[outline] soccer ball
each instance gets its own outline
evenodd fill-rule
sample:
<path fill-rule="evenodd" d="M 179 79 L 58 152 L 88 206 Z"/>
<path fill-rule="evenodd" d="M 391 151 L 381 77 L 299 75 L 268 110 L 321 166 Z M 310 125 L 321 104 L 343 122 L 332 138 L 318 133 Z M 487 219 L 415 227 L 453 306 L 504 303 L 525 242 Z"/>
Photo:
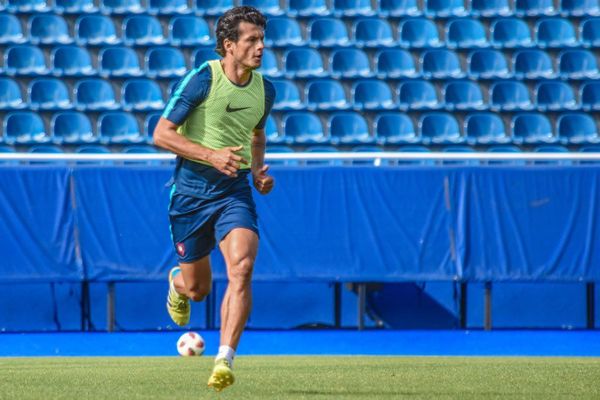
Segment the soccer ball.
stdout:
<path fill-rule="evenodd" d="M 186 332 L 180 336 L 177 342 L 177 347 L 178 353 L 182 356 L 200 356 L 204 353 L 205 349 L 205 344 L 204 340 L 198 333 L 192 332 Z"/>

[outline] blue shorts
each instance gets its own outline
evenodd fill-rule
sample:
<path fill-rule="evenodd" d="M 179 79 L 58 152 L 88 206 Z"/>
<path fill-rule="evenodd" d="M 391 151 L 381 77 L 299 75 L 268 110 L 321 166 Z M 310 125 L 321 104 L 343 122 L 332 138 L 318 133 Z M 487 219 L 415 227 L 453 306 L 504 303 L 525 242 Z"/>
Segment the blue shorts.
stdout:
<path fill-rule="evenodd" d="M 170 229 L 173 243 L 180 262 L 189 263 L 200 259 L 208 255 L 214 248 L 233 228 L 247 228 L 259 235 L 256 210 L 248 178 L 249 170 L 239 170 L 236 178 L 228 177 L 212 167 L 179 158 L 172 182 L 169 207 Z"/>

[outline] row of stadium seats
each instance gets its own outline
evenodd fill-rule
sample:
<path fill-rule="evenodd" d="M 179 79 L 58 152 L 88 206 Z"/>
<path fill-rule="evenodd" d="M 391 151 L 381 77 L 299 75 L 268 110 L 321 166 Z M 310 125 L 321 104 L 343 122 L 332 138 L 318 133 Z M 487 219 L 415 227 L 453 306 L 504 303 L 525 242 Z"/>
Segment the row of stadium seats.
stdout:
<path fill-rule="evenodd" d="M 468 143 L 473 145 L 506 144 L 541 144 L 545 143 L 586 144 L 600 143 L 600 136 L 597 124 L 592 117 L 583 113 L 567 113 L 559 115 L 554 126 L 543 113 L 524 113 L 515 115 L 510 121 L 510 130 L 506 129 L 502 118 L 495 113 L 472 113 L 465 116 L 462 130 L 458 119 L 451 114 L 443 112 L 422 113 L 415 125 L 407 114 L 396 112 L 379 113 L 373 119 L 372 130 L 367 118 L 356 112 L 337 112 L 327 115 L 325 124 L 312 112 L 289 112 L 282 115 L 279 128 L 276 117 L 270 116 L 265 127 L 269 144 L 331 144 L 338 145 L 377 144 L 394 145 L 404 143 L 419 143 L 427 145 Z M 3 134 L 0 138 L 0 142 L 15 144 L 55 143 L 59 144 L 106 143 L 118 144 L 127 143 L 151 143 L 153 131 L 160 113 L 147 114 L 141 130 L 134 115 L 126 112 L 119 111 L 100 113 L 95 130 L 88 116 L 80 112 L 63 112 L 54 114 L 51 119 L 50 130 L 46 129 L 43 119 L 37 113 L 26 111 L 9 113 L 3 117 Z"/>
<path fill-rule="evenodd" d="M 476 48 L 492 46 L 500 48 L 527 47 L 536 46 L 540 48 L 600 47 L 600 18 L 591 18 L 580 22 L 578 36 L 571 20 L 559 18 L 541 18 L 535 24 L 532 35 L 526 22 L 516 18 L 502 18 L 494 20 L 488 30 L 482 22 L 476 19 L 466 18 L 449 20 L 444 27 L 445 42 L 441 37 L 434 21 L 424 18 L 410 18 L 401 20 L 395 30 L 387 20 L 375 18 L 358 19 L 353 23 L 350 35 L 343 21 L 333 18 L 319 18 L 308 21 L 306 39 L 302 33 L 302 26 L 295 18 L 273 18 L 268 20 L 265 35 L 265 45 L 283 47 L 308 45 L 318 47 L 328 46 L 391 47 L 417 48 L 421 47 Z M 147 46 L 167 44 L 193 46 L 214 44 L 214 35 L 205 19 L 193 16 L 173 17 L 167 26 L 168 34 L 164 36 L 162 24 L 156 17 L 144 15 L 126 17 L 122 24 L 122 38 L 118 34 L 112 19 L 102 15 L 85 15 L 75 21 L 74 34 L 71 34 L 66 20 L 62 16 L 41 14 L 31 16 L 27 23 L 27 32 L 23 31 L 19 19 L 13 14 L 0 14 L 0 44 L 14 44 L 29 43 L 39 45 L 70 44 L 74 42 L 81 45 L 112 45 L 122 43 L 133 46 Z"/>
<path fill-rule="evenodd" d="M 589 111 L 600 110 L 600 80 L 581 84 L 578 101 L 572 85 L 561 81 L 544 81 L 535 85 L 532 97 L 527 85 L 519 81 L 508 80 L 491 83 L 487 99 L 479 83 L 466 80 L 458 80 L 436 85 L 430 81 L 417 79 L 403 81 L 394 86 L 380 80 L 366 79 L 355 81 L 350 89 L 351 95 L 347 96 L 343 84 L 333 79 L 318 79 L 309 81 L 305 86 L 303 97 L 297 84 L 292 80 L 277 79 L 272 81 L 276 91 L 276 98 L 273 107 L 273 111 L 298 110 L 337 111 L 352 109 L 366 111 L 399 110 L 407 111 L 424 110 L 470 111 L 490 109 L 496 111 L 567 111 L 580 110 Z M 144 78 L 126 80 L 121 89 L 119 102 L 110 81 L 96 78 L 82 79 L 75 83 L 72 97 L 68 86 L 64 81 L 56 78 L 38 78 L 31 80 L 27 87 L 27 98 L 23 97 L 18 82 L 10 78 L 0 78 L 0 110 L 65 110 L 74 109 L 90 111 L 124 110 L 129 111 L 144 111 L 163 110 L 168 96 L 163 96 L 160 85 L 156 81 Z M 176 86 L 174 81 L 168 90 L 170 96 Z"/>
<path fill-rule="evenodd" d="M 186 0 L 101 0 L 98 8 L 93 0 L 11 0 L 7 0 L 6 9 L 11 12 L 46 12 L 53 11 L 59 13 L 91 13 L 100 12 L 108 14 L 132 14 L 146 12 L 154 14 L 186 14 L 192 12 L 197 14 L 218 16 L 234 5 L 250 5 L 259 8 L 268 16 L 280 16 L 286 14 L 293 17 L 303 17 L 332 15 L 338 17 L 354 17 L 371 16 L 376 14 L 388 17 L 395 17 L 424 15 L 429 17 L 442 18 L 469 15 L 488 17 L 514 15 L 521 17 L 561 15 L 575 17 L 590 15 L 600 15 L 600 6 L 597 0 L 560 0 L 557 9 L 553 0 L 514 0 L 514 6 L 510 0 L 475 0 L 471 1 L 455 0 L 424 0 L 422 8 L 419 0 L 381 0 L 377 1 L 365 0 L 232 0 L 192 0 L 194 8 L 189 8 Z"/>

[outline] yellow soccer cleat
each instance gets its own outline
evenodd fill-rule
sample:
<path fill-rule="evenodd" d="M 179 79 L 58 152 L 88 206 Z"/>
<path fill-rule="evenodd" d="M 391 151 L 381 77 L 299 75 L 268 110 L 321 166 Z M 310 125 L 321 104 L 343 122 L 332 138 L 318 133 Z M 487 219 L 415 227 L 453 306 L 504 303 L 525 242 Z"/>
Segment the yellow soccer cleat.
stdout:
<path fill-rule="evenodd" d="M 185 296 L 177 293 L 172 283 L 173 279 L 180 271 L 180 267 L 173 267 L 169 273 L 169 288 L 166 305 L 169 314 L 172 320 L 179 326 L 183 326 L 189 323 L 191 310 L 189 299 Z"/>
<path fill-rule="evenodd" d="M 215 365 L 211 376 L 208 381 L 208 387 L 212 387 L 217 392 L 221 391 L 227 387 L 233 384 L 235 380 L 234 377 L 233 372 L 227 360 L 223 358 L 215 361 Z"/>

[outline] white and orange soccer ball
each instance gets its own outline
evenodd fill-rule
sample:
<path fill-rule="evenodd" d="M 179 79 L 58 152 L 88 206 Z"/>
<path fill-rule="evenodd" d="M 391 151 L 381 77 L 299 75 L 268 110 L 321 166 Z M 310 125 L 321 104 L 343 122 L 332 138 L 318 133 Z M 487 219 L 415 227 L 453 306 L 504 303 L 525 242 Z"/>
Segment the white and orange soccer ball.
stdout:
<path fill-rule="evenodd" d="M 201 335 L 195 332 L 186 332 L 180 336 L 177 342 L 177 349 L 178 353 L 182 356 L 200 356 L 204 353 L 205 349 L 205 342 Z"/>

